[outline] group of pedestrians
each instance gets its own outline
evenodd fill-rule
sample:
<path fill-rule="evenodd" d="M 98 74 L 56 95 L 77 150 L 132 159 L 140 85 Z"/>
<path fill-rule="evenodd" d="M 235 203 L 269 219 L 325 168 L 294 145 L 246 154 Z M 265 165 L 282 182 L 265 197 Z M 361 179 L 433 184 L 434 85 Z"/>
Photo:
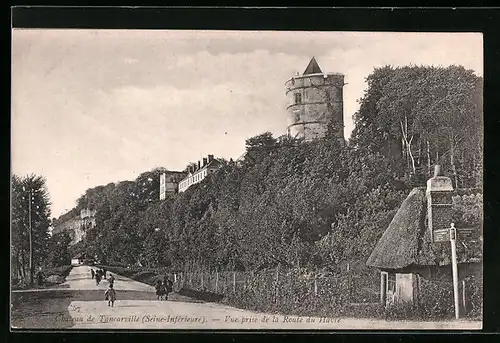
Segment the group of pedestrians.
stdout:
<path fill-rule="evenodd" d="M 173 283 L 168 277 L 164 277 L 163 281 L 158 279 L 155 287 L 158 300 L 168 300 L 169 293 L 173 292 Z M 114 288 L 113 289 L 115 279 L 113 275 L 109 273 L 109 278 L 107 279 L 109 287 L 105 292 L 105 300 L 108 301 L 108 306 L 114 307 L 114 303 L 116 299 L 116 292 Z M 91 273 L 92 279 L 96 280 L 97 287 L 103 278 L 106 279 L 106 274 L 107 272 L 105 268 L 100 268 L 95 271 L 91 268 Z"/>
<path fill-rule="evenodd" d="M 163 281 L 161 280 L 157 280 L 157 282 L 155 286 L 157 298 L 159 300 L 168 300 L 168 294 L 172 292 L 173 290 L 173 284 L 171 280 L 165 277 Z"/>
<path fill-rule="evenodd" d="M 100 268 L 95 271 L 92 269 L 91 268 L 91 273 L 92 279 L 95 279 L 96 281 L 96 285 L 100 285 L 98 284 L 103 280 L 101 279 L 106 279 L 107 270 L 104 268 Z M 114 282 L 114 278 L 110 273 L 110 279 L 112 279 L 113 280 L 109 283 L 112 283 Z M 108 281 L 109 282 L 109 278 Z"/>
<path fill-rule="evenodd" d="M 116 299 L 116 292 L 114 288 L 113 289 L 114 285 L 115 277 L 110 273 L 108 278 L 107 279 L 109 288 L 105 291 L 105 298 L 108 302 L 108 306 L 109 306 L 113 307 Z M 98 286 L 102 279 L 106 279 L 107 270 L 104 268 L 97 269 L 95 272 L 91 267 L 91 273 L 92 279 L 95 279 L 96 283 L 97 287 Z"/>

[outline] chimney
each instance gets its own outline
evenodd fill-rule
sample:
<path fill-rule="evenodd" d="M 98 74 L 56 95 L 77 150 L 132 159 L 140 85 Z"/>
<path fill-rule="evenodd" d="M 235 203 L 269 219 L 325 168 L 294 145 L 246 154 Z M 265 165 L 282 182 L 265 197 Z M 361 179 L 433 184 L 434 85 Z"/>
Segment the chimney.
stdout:
<path fill-rule="evenodd" d="M 444 176 L 440 165 L 436 165 L 434 171 L 434 176 L 427 181 L 426 195 L 427 201 L 427 209 L 428 225 L 431 236 L 431 241 L 434 242 L 434 234 L 435 230 L 451 228 L 450 227 L 452 220 L 452 211 L 451 207 L 452 203 L 452 197 L 453 187 L 451 178 Z"/>
<path fill-rule="evenodd" d="M 214 156 L 209 154 L 208 157 L 208 163 L 210 163 L 214 158 Z"/>
<path fill-rule="evenodd" d="M 198 160 L 197 164 L 198 168 L 198 171 L 201 167 L 201 162 Z"/>
<path fill-rule="evenodd" d="M 203 167 L 207 165 L 207 158 L 204 157 L 203 160 Z"/>

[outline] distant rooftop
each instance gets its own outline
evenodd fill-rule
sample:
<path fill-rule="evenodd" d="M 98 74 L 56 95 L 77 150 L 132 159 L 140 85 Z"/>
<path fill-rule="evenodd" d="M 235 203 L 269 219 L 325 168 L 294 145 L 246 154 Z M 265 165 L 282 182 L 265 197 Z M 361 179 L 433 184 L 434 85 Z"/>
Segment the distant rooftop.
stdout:
<path fill-rule="evenodd" d="M 316 74 L 320 74 L 323 73 L 317 62 L 313 56 L 312 58 L 305 70 L 303 74 L 304 75 Z"/>

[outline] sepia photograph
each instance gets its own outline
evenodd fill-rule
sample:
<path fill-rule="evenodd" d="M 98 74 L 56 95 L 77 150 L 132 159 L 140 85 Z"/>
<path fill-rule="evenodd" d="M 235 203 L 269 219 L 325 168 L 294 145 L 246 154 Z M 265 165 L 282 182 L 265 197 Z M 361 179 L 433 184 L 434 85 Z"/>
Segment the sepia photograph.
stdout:
<path fill-rule="evenodd" d="M 69 330 L 92 329 L 123 330 L 482 330 L 483 321 L 483 34 L 468 32 L 409 32 L 77 29 L 11 29 L 11 131 L 10 326 L 12 330 L 45 329 Z"/>

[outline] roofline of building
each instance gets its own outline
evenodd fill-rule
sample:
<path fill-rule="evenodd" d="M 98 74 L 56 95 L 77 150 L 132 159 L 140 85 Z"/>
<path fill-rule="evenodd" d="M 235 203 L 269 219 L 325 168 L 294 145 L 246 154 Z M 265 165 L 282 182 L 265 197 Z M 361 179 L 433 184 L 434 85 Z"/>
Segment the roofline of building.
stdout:
<path fill-rule="evenodd" d="M 188 179 L 196 174 L 197 174 L 202 171 L 206 169 L 215 161 L 218 163 L 221 163 L 216 159 L 214 158 L 213 160 L 208 163 L 204 166 L 199 169 L 198 169 L 193 173 L 189 173 L 182 179 L 178 182 L 180 183 Z"/>
<path fill-rule="evenodd" d="M 317 73 L 302 75 L 297 75 L 293 77 L 292 77 L 285 82 L 285 85 L 290 81 L 293 79 L 297 79 L 306 78 L 313 76 L 345 76 L 345 74 L 336 72 L 331 72 L 327 73 Z"/>

